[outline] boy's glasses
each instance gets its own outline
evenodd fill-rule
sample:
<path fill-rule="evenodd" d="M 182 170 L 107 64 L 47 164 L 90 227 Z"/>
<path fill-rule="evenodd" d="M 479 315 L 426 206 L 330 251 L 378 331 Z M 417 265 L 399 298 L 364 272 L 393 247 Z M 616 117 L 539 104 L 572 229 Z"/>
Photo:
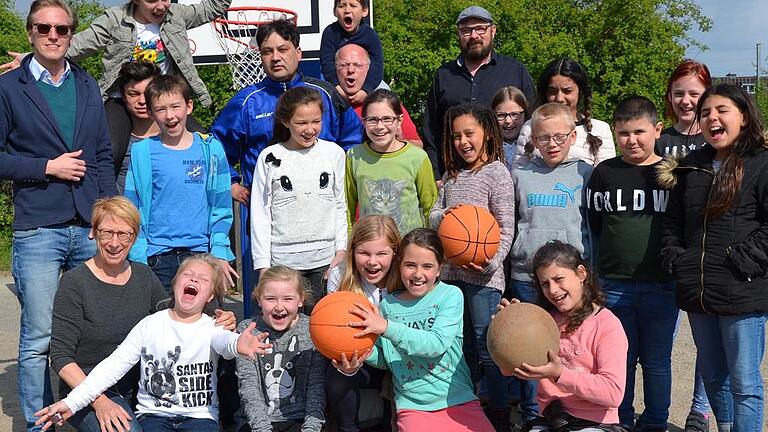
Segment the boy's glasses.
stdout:
<path fill-rule="evenodd" d="M 380 122 L 387 126 L 392 126 L 397 118 L 393 116 L 386 116 L 382 117 L 367 117 L 363 118 L 363 122 L 364 122 L 366 126 L 370 126 L 371 127 L 375 126 Z"/>
<path fill-rule="evenodd" d="M 535 137 L 535 141 L 540 145 L 547 145 L 551 140 L 555 142 L 555 144 L 559 145 L 563 145 L 567 140 L 572 131 L 567 133 L 559 133 L 551 135 L 544 135 Z"/>
<path fill-rule="evenodd" d="M 469 27 L 461 27 L 458 29 L 460 34 L 464 37 L 469 37 L 474 30 L 478 36 L 483 36 L 494 24 L 488 24 L 486 25 L 480 25 Z"/>
<path fill-rule="evenodd" d="M 495 113 L 497 121 L 501 122 L 505 121 L 508 116 L 512 121 L 514 121 L 519 119 L 523 116 L 524 112 L 525 111 L 520 111 L 516 112 L 497 112 Z"/>
<path fill-rule="evenodd" d="M 129 232 L 119 231 L 115 231 L 103 229 L 97 229 L 98 239 L 102 241 L 110 241 L 116 236 L 121 243 L 126 243 L 131 241 L 135 233 Z"/>
<path fill-rule="evenodd" d="M 355 63 L 347 62 L 343 62 L 345 63 L 340 63 L 336 64 L 336 68 L 339 70 L 345 70 L 351 67 L 355 69 L 356 70 L 361 70 L 368 65 L 365 63 L 361 63 L 353 62 Z"/>
<path fill-rule="evenodd" d="M 68 36 L 71 31 L 71 27 L 67 25 L 54 25 L 42 23 L 32 24 L 37 33 L 41 35 L 48 35 L 53 27 L 58 36 Z"/>

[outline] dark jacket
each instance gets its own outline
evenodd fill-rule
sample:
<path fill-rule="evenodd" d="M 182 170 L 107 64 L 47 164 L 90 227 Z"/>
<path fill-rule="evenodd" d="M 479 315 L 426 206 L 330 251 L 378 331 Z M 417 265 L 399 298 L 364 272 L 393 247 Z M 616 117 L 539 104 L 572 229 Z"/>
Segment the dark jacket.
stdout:
<path fill-rule="evenodd" d="M 115 195 L 116 190 L 109 136 L 100 92 L 97 82 L 76 64 L 70 63 L 76 90 L 76 105 L 75 124 L 72 149 L 84 151 L 80 158 L 86 162 L 86 171 L 83 178 L 76 182 L 62 180 L 45 174 L 47 162 L 69 151 L 62 137 L 53 114 L 29 69 L 32 56 L 27 56 L 22 62 L 21 67 L 0 76 L 0 178 L 13 180 L 14 204 L 13 230 L 25 230 L 67 222 L 77 215 L 85 221 L 91 220 L 91 207 L 98 198 Z"/>
<path fill-rule="evenodd" d="M 340 24 L 336 21 L 326 27 L 322 35 L 320 49 L 321 72 L 324 80 L 329 82 L 335 86 L 339 84 L 336 72 L 335 57 L 338 50 L 345 45 L 355 44 L 365 49 L 368 54 L 370 62 L 369 69 L 362 90 L 369 94 L 379 86 L 383 79 L 383 54 L 381 42 L 376 31 L 365 22 L 361 22 L 357 32 L 350 34 L 343 30 Z"/>
<path fill-rule="evenodd" d="M 768 311 L 768 151 L 762 149 L 745 156 L 743 163 L 743 178 L 735 205 L 720 217 L 707 216 L 706 209 L 715 176 L 711 164 L 716 151 L 709 145 L 692 152 L 677 165 L 673 159 L 666 159 L 659 171 L 659 181 L 673 187 L 662 228 L 662 257 L 664 266 L 673 274 L 677 282 L 677 305 L 687 312 L 732 315 Z"/>

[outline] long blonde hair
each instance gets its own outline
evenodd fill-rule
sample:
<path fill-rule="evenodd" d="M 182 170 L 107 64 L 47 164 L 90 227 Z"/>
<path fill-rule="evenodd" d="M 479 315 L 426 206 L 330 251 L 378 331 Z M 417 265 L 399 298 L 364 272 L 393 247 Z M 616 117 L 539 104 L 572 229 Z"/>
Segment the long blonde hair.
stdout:
<path fill-rule="evenodd" d="M 363 243 L 383 238 L 387 241 L 393 252 L 392 265 L 385 279 L 387 286 L 389 285 L 389 280 L 398 277 L 398 272 L 392 270 L 395 266 L 395 258 L 400 240 L 400 234 L 396 224 L 392 218 L 388 216 L 376 215 L 369 215 L 361 218 L 354 227 L 351 234 L 346 257 L 346 267 L 339 286 L 339 291 L 350 291 L 365 295 L 361 280 L 361 276 L 355 263 L 355 252 L 356 247 Z"/>

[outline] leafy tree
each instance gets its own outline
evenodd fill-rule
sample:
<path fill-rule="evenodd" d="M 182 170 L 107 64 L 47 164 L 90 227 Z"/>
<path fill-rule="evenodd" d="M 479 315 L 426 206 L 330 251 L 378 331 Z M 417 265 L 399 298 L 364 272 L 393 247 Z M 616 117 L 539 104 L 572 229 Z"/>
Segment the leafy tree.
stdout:
<path fill-rule="evenodd" d="M 28 50 L 30 45 L 27 39 L 24 21 L 14 8 L 14 2 L 11 0 L 0 0 L 0 20 L 3 24 L 0 28 L 0 63 L 6 63 L 12 59 L 6 55 L 6 51 L 22 52 Z"/>
<path fill-rule="evenodd" d="M 625 96 L 636 94 L 648 96 L 661 107 L 667 76 L 682 58 L 688 45 L 701 45 L 687 37 L 687 32 L 695 27 L 705 31 L 712 25 L 692 0 L 481 0 L 471 3 L 481 5 L 493 13 L 497 25 L 496 48 L 499 53 L 516 57 L 526 65 L 535 79 L 552 58 L 564 55 L 578 59 L 590 74 L 594 95 L 594 114 L 596 118 L 609 119 L 613 107 Z M 376 7 L 376 25 L 383 44 L 385 63 L 385 78 L 401 96 L 419 121 L 435 71 L 443 62 L 455 59 L 458 53 L 455 18 L 470 2 L 466 0 L 424 0 L 416 3 L 406 0 L 381 0 Z"/>

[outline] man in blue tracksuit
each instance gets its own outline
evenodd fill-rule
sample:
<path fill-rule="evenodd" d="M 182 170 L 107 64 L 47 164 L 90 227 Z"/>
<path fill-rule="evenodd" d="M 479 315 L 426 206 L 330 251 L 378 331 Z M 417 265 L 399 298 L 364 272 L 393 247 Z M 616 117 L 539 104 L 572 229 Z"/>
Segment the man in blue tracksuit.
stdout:
<path fill-rule="evenodd" d="M 247 291 L 253 281 L 248 229 L 249 221 L 247 209 L 254 168 L 260 152 L 269 145 L 272 138 L 274 115 L 278 99 L 288 89 L 300 86 L 307 86 L 318 90 L 323 98 L 323 125 L 318 138 L 336 143 L 346 149 L 363 141 L 363 126 L 358 116 L 345 100 L 338 94 L 331 83 L 303 76 L 297 72 L 301 54 L 298 29 L 290 20 L 278 20 L 259 27 L 255 37 L 261 53 L 263 67 L 267 77 L 263 80 L 238 92 L 228 103 L 215 120 L 210 132 L 223 144 L 229 162 L 232 181 L 232 197 L 241 203 L 241 218 L 243 273 L 243 285 Z M 234 168 L 239 162 L 242 175 Z M 247 312 L 249 296 L 244 296 Z"/>
<path fill-rule="evenodd" d="M 80 67 L 66 60 L 65 55 L 77 25 L 76 16 L 65 2 L 60 0 L 35 0 L 31 4 L 26 26 L 28 37 L 33 46 L 33 54 L 23 60 L 20 67 L 0 76 L 0 179 L 13 180 L 13 276 L 21 309 L 18 370 L 18 388 L 27 431 L 39 430 L 34 413 L 53 402 L 47 357 L 51 332 L 53 304 L 61 271 L 76 267 L 96 253 L 96 245 L 89 237 L 92 206 L 97 199 L 114 195 L 116 191 L 109 136 L 98 83 Z"/>

